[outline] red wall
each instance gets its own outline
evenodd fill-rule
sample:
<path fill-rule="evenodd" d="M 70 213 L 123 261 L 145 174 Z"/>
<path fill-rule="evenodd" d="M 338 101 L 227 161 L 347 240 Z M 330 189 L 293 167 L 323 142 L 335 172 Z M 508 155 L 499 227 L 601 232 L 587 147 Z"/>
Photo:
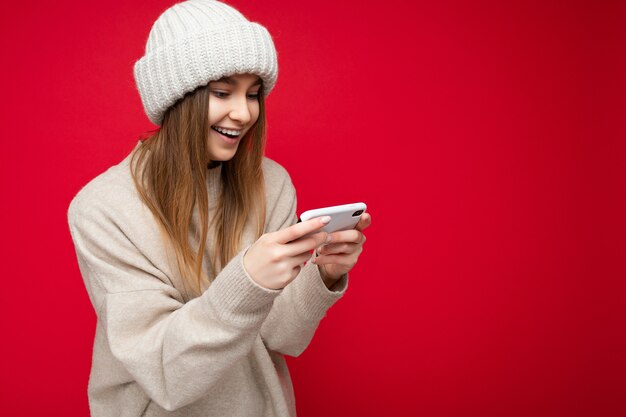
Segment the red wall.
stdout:
<path fill-rule="evenodd" d="M 268 155 L 287 167 L 299 192 L 300 209 L 365 200 L 373 217 L 363 258 L 352 272 L 349 292 L 325 317 L 309 349 L 299 358 L 289 358 L 300 416 L 626 416 L 626 295 L 626 164 L 625 7 L 617 2 L 514 1 L 510 2 L 317 1 L 237 0 L 230 3 L 271 30 L 279 53 L 279 81 L 268 101 L 269 122 Z M 0 395 L 3 416 L 76 415 L 88 415 L 87 388 L 95 317 L 82 283 L 66 221 L 67 205 L 81 186 L 128 154 L 143 131 L 153 128 L 145 116 L 132 77 L 132 64 L 141 56 L 152 22 L 172 1 L 38 2 L 4 3 L 0 17 L 2 136 L 1 169 L 3 236 Z"/>

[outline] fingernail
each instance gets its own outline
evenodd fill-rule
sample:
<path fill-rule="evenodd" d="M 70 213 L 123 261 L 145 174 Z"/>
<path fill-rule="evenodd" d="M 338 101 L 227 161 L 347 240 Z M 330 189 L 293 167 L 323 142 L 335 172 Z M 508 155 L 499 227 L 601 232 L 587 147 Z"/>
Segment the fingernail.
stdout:
<path fill-rule="evenodd" d="M 330 216 L 324 216 L 320 218 L 321 223 L 326 224 L 328 224 L 330 222 L 331 218 Z"/>
<path fill-rule="evenodd" d="M 326 235 L 328 236 L 327 237 L 325 242 L 328 243 L 332 241 L 332 237 L 330 233 Z"/>

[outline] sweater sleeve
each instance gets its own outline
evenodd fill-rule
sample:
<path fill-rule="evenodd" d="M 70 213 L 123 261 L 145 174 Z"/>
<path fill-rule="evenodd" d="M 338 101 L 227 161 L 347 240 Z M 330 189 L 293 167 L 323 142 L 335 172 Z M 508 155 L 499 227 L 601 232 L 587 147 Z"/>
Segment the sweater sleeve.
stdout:
<path fill-rule="evenodd" d="M 321 320 L 326 314 L 327 310 L 343 296 L 348 286 L 348 274 L 341 277 L 333 287 L 332 291 L 327 288 L 322 279 L 317 265 L 308 262 L 297 277 L 283 289 L 281 294 L 275 299 L 272 309 L 261 327 L 261 336 L 267 348 L 287 355 L 297 357 L 304 351 L 309 344 Z M 287 210 L 281 210 L 282 215 L 273 214 L 270 219 L 267 231 L 276 231 L 295 224 L 297 220 L 296 210 L 297 200 L 294 186 L 287 175 L 278 203 Z"/>
<path fill-rule="evenodd" d="M 68 212 L 68 220 L 84 281 L 113 355 L 124 367 L 150 398 L 164 409 L 172 411 L 196 401 L 212 387 L 232 367 L 249 353 L 271 308 L 273 301 L 282 291 L 265 289 L 252 281 L 243 268 L 241 253 L 231 260 L 201 296 L 185 303 L 180 293 L 168 282 L 168 278 L 150 262 L 127 235 L 123 222 L 117 221 L 113 212 L 92 203 L 85 207 L 73 202 Z"/>

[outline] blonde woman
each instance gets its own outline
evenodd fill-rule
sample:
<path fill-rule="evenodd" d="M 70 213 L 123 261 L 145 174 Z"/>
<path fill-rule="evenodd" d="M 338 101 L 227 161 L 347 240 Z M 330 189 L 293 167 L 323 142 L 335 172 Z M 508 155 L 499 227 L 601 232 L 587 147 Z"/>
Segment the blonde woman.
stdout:
<path fill-rule="evenodd" d="M 296 192 L 285 169 L 264 156 L 265 130 L 265 100 L 277 79 L 277 60 L 272 38 L 263 26 L 250 22 L 234 8 L 214 0 L 192 0 L 173 5 L 157 19 L 148 37 L 145 55 L 135 63 L 134 75 L 146 114 L 159 128 L 149 137 L 139 142 L 126 158 L 88 183 L 73 199 L 67 215 L 85 285 L 98 319 L 88 391 L 92 416 L 295 416 L 295 399 L 284 355 L 298 356 L 307 346 L 326 311 L 347 291 L 348 274 L 361 254 L 370 217 L 364 214 L 356 229 L 329 234 L 319 231 L 327 219 L 316 219 L 296 224 Z"/>

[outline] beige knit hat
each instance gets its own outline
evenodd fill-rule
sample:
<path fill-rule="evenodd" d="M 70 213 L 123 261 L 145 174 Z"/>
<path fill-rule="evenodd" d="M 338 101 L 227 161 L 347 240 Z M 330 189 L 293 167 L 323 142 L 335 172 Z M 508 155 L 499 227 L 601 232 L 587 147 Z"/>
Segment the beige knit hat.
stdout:
<path fill-rule="evenodd" d="M 276 82 L 278 72 L 276 51 L 271 37 L 266 28 L 248 20 L 234 8 L 215 0 L 190 0 L 174 5 L 161 14 L 152 27 L 147 42 L 145 55 L 134 64 L 134 76 L 145 111 L 149 119 L 156 125 L 161 125 L 163 115 L 168 108 L 187 93 L 225 76 L 242 73 L 254 73 L 262 79 L 265 97 L 269 94 Z"/>

